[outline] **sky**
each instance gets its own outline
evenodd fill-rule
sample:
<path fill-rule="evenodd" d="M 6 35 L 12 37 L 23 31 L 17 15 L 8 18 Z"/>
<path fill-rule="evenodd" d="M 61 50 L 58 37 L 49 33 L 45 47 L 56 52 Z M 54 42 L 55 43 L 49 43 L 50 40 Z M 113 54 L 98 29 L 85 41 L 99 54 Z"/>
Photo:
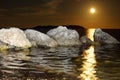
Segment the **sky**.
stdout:
<path fill-rule="evenodd" d="M 83 26 L 86 28 L 92 28 L 96 27 L 105 28 L 120 28 L 120 0 L 0 0 L 0 27 L 10 27 L 8 26 L 17 27 L 32 27 L 40 25 L 78 25 Z M 96 12 L 93 14 L 90 13 L 90 8 L 92 8 L 92 7 L 96 9 Z"/>

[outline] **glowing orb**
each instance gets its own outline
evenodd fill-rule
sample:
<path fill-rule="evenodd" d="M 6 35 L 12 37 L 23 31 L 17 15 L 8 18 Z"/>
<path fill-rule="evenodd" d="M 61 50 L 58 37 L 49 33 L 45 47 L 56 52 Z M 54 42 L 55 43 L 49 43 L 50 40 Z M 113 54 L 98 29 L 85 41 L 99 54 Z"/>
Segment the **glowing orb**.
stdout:
<path fill-rule="evenodd" d="M 90 13 L 94 14 L 96 12 L 95 8 L 90 8 Z"/>

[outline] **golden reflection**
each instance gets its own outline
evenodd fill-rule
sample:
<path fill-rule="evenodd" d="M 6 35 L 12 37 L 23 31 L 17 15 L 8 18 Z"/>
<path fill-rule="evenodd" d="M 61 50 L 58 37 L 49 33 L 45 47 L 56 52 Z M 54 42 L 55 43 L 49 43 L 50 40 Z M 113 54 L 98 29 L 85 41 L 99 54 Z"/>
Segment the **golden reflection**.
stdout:
<path fill-rule="evenodd" d="M 90 28 L 92 29 L 88 29 L 87 33 L 87 37 L 92 41 L 94 41 L 94 36 L 93 38 L 95 30 L 94 28 Z"/>
<path fill-rule="evenodd" d="M 80 71 L 82 71 L 82 73 L 77 77 L 80 78 L 80 80 L 97 80 L 97 78 L 95 74 L 96 73 L 95 68 L 96 64 L 96 60 L 94 52 L 94 46 L 90 46 L 89 49 L 84 51 L 83 56 L 83 64 L 81 69 L 80 67 Z"/>

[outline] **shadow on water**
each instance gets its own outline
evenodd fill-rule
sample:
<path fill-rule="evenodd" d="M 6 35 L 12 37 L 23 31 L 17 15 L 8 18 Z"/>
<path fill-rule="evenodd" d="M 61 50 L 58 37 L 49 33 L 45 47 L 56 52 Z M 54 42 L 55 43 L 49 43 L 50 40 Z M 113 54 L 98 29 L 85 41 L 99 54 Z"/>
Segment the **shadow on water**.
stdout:
<path fill-rule="evenodd" d="M 0 52 L 0 80 L 118 80 L 120 79 L 119 74 L 120 76 L 120 57 L 119 59 L 120 53 L 120 45 L 101 45 L 103 46 L 98 46 L 90 47 L 87 49 L 83 47 L 60 47 L 47 49 L 37 48 L 33 48 L 29 51 L 30 50 L 22 51 L 18 51 L 16 52 L 12 51 L 8 51 Z"/>

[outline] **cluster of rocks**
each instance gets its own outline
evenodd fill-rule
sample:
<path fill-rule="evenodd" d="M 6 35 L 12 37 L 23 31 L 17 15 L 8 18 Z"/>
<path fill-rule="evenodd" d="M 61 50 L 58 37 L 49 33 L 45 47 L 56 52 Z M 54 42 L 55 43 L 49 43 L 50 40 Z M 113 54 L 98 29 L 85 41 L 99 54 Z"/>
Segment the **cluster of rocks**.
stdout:
<path fill-rule="evenodd" d="M 0 49 L 6 49 L 18 47 L 19 48 L 29 48 L 35 46 L 54 47 L 59 46 L 72 46 L 77 45 L 77 46 L 85 44 L 91 45 L 90 44 L 93 42 L 85 36 L 81 36 L 81 38 L 79 34 L 76 30 L 72 30 L 67 28 L 63 26 L 59 26 L 59 27 L 52 29 L 47 32 L 47 34 L 45 34 L 41 32 L 31 29 L 27 29 L 24 31 L 18 28 L 0 29 Z M 95 42 L 97 42 L 103 44 L 117 44 L 120 42 L 114 38 L 107 33 L 103 32 L 102 30 L 98 28 L 98 29 L 95 30 L 94 37 Z"/>

